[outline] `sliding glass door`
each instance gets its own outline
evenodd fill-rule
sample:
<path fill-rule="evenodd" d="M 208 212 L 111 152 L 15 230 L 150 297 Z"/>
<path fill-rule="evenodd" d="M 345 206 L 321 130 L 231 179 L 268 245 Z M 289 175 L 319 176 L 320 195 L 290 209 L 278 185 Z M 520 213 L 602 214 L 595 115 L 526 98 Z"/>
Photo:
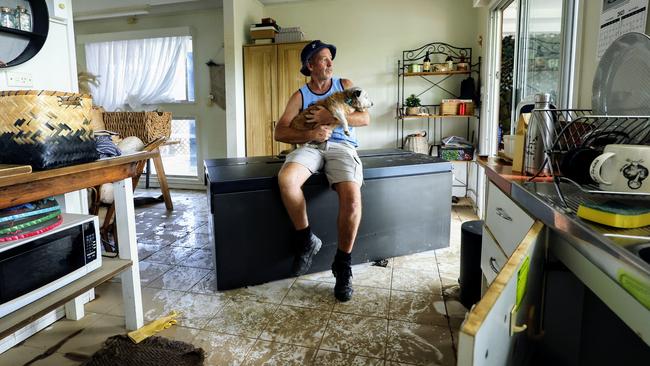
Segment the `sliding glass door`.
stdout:
<path fill-rule="evenodd" d="M 563 26 L 562 17 L 565 0 L 521 0 L 519 23 L 519 44 L 517 55 L 517 67 L 515 75 L 515 93 L 513 103 L 516 109 L 517 104 L 523 100 L 531 100 L 536 93 L 549 93 L 554 104 L 559 104 L 561 100 L 560 94 L 562 90 L 561 79 L 561 61 L 563 41 Z"/>
<path fill-rule="evenodd" d="M 486 130 L 482 132 L 482 142 L 486 148 L 481 148 L 481 154 L 496 155 L 501 136 L 512 132 L 518 119 L 519 106 L 525 103 L 532 103 L 535 93 L 550 93 L 554 105 L 563 108 L 572 107 L 572 103 L 577 25 L 577 5 L 579 0 L 503 0 L 495 3 L 490 10 L 487 61 L 487 77 L 485 114 L 487 118 Z"/>

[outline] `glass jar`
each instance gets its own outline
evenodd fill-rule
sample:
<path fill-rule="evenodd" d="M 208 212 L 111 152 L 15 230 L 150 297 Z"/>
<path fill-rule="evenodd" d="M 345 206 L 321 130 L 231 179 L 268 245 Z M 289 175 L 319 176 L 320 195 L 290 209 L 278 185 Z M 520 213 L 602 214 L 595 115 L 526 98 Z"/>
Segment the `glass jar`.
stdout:
<path fill-rule="evenodd" d="M 28 13 L 26 8 L 22 6 L 17 6 L 15 14 L 15 22 L 16 28 L 24 31 L 31 32 L 32 30 L 32 26 L 31 15 Z"/>
<path fill-rule="evenodd" d="M 7 7 L 0 7 L 0 26 L 8 28 L 16 28 L 15 16 L 13 10 Z"/>

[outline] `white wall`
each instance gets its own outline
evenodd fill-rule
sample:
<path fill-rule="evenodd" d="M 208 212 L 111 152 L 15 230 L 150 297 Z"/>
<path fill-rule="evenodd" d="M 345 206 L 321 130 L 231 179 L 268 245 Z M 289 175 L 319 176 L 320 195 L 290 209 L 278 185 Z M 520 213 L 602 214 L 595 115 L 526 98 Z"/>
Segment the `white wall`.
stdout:
<path fill-rule="evenodd" d="M 274 18 L 282 27 L 300 26 L 308 39 L 319 39 L 337 46 L 337 55 L 335 61 L 335 75 L 353 80 L 356 85 L 367 89 L 375 104 L 371 111 L 371 126 L 356 130 L 362 148 L 396 147 L 397 60 L 401 58 L 403 50 L 414 49 L 431 42 L 444 42 L 461 47 L 471 47 L 477 52 L 477 21 L 478 9 L 473 8 L 470 0 L 404 0 L 400 1 L 386 0 L 330 0 L 326 1 L 304 1 L 265 6 L 263 15 Z M 427 84 L 409 77 L 406 93 L 421 91 Z M 450 128 L 461 125 L 458 119 L 446 119 L 444 135 L 455 132 Z M 407 121 L 407 126 L 411 133 L 426 127 L 426 122 Z M 439 93 L 425 96 L 422 101 L 430 104 L 448 96 Z M 456 76 L 450 88 L 457 89 L 463 77 Z M 464 134 L 465 121 L 458 132 Z"/>
<path fill-rule="evenodd" d="M 263 14 L 263 5 L 256 0 L 223 0 L 223 13 L 226 77 L 227 157 L 245 156 L 245 120 L 243 70 L 243 53 L 242 46 L 248 42 L 248 35 L 250 24 L 259 22 Z"/>
<path fill-rule="evenodd" d="M 591 108 L 592 84 L 597 66 L 597 49 L 601 7 L 602 9 L 602 1 L 582 1 L 583 7 L 583 18 L 581 24 L 582 26 L 580 30 L 582 38 L 581 49 L 580 47 L 581 56 L 579 65 L 577 69 L 579 73 L 579 82 L 576 87 L 578 88 L 578 108 Z M 646 25 L 645 33 L 650 35 L 650 18 Z"/>
<path fill-rule="evenodd" d="M 217 63 L 224 63 L 223 36 L 223 18 L 222 9 L 206 9 L 199 12 L 191 12 L 162 15 L 139 17 L 137 22 L 133 24 L 128 24 L 126 18 L 76 22 L 76 35 L 103 33 L 119 31 L 130 31 L 190 26 L 193 40 L 193 50 L 195 85 L 195 103 L 177 103 L 161 105 L 161 109 L 172 112 L 173 116 L 180 117 L 192 117 L 196 119 L 197 126 L 198 162 L 206 158 L 226 157 L 226 112 L 216 104 L 211 104 L 208 97 L 210 92 L 209 69 L 206 63 L 211 59 Z M 81 69 L 85 69 L 85 52 L 83 44 L 77 45 L 78 62 Z M 203 164 L 199 163 L 199 179 L 203 178 Z"/>

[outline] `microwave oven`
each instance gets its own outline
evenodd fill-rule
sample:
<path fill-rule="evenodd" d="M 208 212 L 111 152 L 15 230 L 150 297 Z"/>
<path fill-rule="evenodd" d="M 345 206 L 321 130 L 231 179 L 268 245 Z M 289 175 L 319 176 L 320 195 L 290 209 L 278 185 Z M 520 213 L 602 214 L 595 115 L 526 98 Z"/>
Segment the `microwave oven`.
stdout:
<path fill-rule="evenodd" d="M 101 267 L 101 247 L 98 243 L 100 237 L 98 220 L 96 216 L 73 214 L 62 214 L 62 224 L 52 230 L 36 236 L 10 242 L 0 243 L 0 318 L 46 295 L 55 291 L 92 271 Z"/>

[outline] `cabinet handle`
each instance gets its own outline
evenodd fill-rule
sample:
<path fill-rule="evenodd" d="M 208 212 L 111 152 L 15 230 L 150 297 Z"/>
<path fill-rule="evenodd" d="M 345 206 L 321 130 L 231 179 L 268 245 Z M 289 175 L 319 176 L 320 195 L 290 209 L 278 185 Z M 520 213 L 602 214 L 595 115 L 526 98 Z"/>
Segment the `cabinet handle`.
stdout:
<path fill-rule="evenodd" d="M 503 208 L 498 207 L 496 210 L 497 215 L 508 221 L 513 221 L 512 219 Z"/>
<path fill-rule="evenodd" d="M 517 310 L 517 306 L 513 305 L 510 312 L 510 337 L 517 333 L 523 332 L 523 331 L 527 330 L 527 324 L 518 325 L 516 324 Z"/>
<path fill-rule="evenodd" d="M 495 258 L 494 257 L 490 257 L 489 263 L 492 270 L 497 274 L 499 273 L 499 271 L 497 267 L 497 263 Z"/>

